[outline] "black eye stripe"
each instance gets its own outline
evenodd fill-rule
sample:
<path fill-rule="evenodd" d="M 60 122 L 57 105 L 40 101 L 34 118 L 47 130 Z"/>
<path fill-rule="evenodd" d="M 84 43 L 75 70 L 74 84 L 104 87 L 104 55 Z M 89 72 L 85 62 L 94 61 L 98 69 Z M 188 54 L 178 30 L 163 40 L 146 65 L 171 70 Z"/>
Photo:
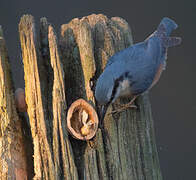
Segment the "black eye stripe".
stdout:
<path fill-rule="evenodd" d="M 130 72 L 125 72 L 125 73 L 120 76 L 120 77 L 115 80 L 114 85 L 112 92 L 112 94 L 109 102 L 110 104 L 113 100 L 117 91 L 117 89 L 119 86 L 120 82 L 121 82 L 125 79 L 131 79 L 132 76 L 128 73 Z"/>
<path fill-rule="evenodd" d="M 115 96 L 117 89 L 119 85 L 120 80 L 118 79 L 116 79 L 114 83 L 114 87 L 113 88 L 111 97 L 109 102 L 110 104 L 113 100 Z M 120 76 L 120 78 L 121 78 L 121 77 Z"/>

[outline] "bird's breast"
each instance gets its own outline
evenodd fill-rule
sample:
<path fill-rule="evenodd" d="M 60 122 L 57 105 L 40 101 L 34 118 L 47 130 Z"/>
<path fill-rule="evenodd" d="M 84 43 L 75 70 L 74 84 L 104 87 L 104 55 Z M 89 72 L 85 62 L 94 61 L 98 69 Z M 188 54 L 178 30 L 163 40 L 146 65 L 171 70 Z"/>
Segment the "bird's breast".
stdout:
<path fill-rule="evenodd" d="M 156 73 L 152 83 L 149 89 L 153 87 L 159 80 L 163 70 L 164 70 L 164 64 L 160 64 L 160 65 Z"/>

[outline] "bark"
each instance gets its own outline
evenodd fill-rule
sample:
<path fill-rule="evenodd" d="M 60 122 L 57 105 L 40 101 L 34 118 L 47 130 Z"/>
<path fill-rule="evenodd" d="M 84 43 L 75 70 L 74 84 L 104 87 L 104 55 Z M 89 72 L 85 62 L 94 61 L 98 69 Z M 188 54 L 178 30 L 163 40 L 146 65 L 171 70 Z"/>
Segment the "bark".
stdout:
<path fill-rule="evenodd" d="M 85 141 L 78 140 L 69 135 L 66 125 L 67 111 L 71 104 L 77 99 L 82 98 L 93 106 L 98 111 L 94 95 L 94 91 L 97 79 L 103 70 L 109 57 L 132 44 L 132 39 L 131 30 L 126 21 L 118 17 L 114 17 L 110 19 L 103 15 L 96 15 L 94 14 L 80 19 L 76 18 L 69 23 L 61 26 L 60 40 L 58 42 L 56 34 L 52 26 L 48 23 L 46 18 L 42 18 L 40 22 L 40 32 L 39 37 L 35 31 L 35 24 L 32 16 L 26 15 L 22 17 L 19 26 L 19 30 L 24 67 L 25 77 L 25 87 L 27 110 L 29 118 L 33 144 L 34 170 L 34 179 L 93 179 L 91 180 L 101 179 L 158 180 L 162 180 L 157 154 L 152 116 L 148 95 L 146 94 L 137 99 L 137 103 L 138 109 L 129 109 L 118 114 L 110 114 L 111 111 L 117 108 L 119 103 L 126 103 L 131 99 L 120 99 L 114 104 L 109 106 L 104 121 L 104 127 L 102 131 L 99 127 L 93 139 Z"/>

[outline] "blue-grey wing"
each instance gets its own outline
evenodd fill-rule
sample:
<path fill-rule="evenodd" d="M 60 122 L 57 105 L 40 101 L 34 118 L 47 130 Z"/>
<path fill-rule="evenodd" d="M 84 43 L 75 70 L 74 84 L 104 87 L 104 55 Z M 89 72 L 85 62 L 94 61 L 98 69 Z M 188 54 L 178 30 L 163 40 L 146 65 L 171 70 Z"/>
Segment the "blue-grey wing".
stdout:
<path fill-rule="evenodd" d="M 140 94 L 147 90 L 151 85 L 155 76 L 157 70 L 160 63 L 162 50 L 161 49 L 159 40 L 156 38 L 152 37 L 147 41 L 140 43 L 134 45 L 122 51 L 121 51 L 112 57 L 111 58 L 108 63 L 106 67 L 106 69 L 110 69 L 110 73 L 113 77 L 115 79 L 119 79 L 119 77 L 124 77 L 128 79 L 129 79 L 132 94 Z"/>
<path fill-rule="evenodd" d="M 134 53 L 134 48 L 133 47 L 135 46 L 131 47 L 133 46 L 129 46 L 129 47 L 118 52 L 108 59 L 107 63 L 105 68 L 106 68 L 112 64 L 117 61 L 119 61 L 119 59 L 123 59 L 121 57 L 133 56 L 132 55 L 133 51 Z"/>
<path fill-rule="evenodd" d="M 110 100 L 111 96 L 117 80 L 121 77 L 129 79 L 132 94 L 140 94 L 147 90 L 151 85 L 155 75 L 160 57 L 160 50 L 159 43 L 155 41 L 155 43 L 150 41 L 144 41 L 146 42 L 139 43 L 124 50 L 116 54 L 109 59 L 108 63 L 103 72 L 98 79 L 96 86 L 95 95 L 100 104 L 104 104 Z"/>
<path fill-rule="evenodd" d="M 136 95 L 144 92 L 149 89 L 153 81 L 157 71 L 165 56 L 162 53 L 161 45 L 159 39 L 155 38 L 157 37 L 153 37 L 148 40 L 149 41 L 144 42 L 138 51 L 139 52 L 135 52 L 135 58 L 137 62 L 130 63 L 130 67 L 131 65 L 133 67 L 129 74 L 129 79 L 131 83 L 131 85 L 130 83 L 132 93 Z"/>

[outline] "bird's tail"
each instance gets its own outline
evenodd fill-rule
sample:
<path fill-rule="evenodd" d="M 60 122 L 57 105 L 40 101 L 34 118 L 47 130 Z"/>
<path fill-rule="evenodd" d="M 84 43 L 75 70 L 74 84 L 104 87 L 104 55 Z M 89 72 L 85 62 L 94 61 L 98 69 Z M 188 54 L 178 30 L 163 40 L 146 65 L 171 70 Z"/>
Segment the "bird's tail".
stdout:
<path fill-rule="evenodd" d="M 176 29 L 178 27 L 176 23 L 172 20 L 168 18 L 163 18 L 163 19 L 159 25 L 158 27 L 155 35 L 159 37 L 161 39 L 162 43 L 162 45 L 166 48 L 178 45 L 181 43 L 181 38 L 179 37 L 169 37 L 170 33 L 171 35 L 172 30 Z"/>
<path fill-rule="evenodd" d="M 163 25 L 164 25 L 166 34 L 168 36 L 170 36 L 171 32 L 177 28 L 178 26 L 173 20 L 167 17 L 164 17 L 161 21 L 157 29 L 158 29 Z"/>

